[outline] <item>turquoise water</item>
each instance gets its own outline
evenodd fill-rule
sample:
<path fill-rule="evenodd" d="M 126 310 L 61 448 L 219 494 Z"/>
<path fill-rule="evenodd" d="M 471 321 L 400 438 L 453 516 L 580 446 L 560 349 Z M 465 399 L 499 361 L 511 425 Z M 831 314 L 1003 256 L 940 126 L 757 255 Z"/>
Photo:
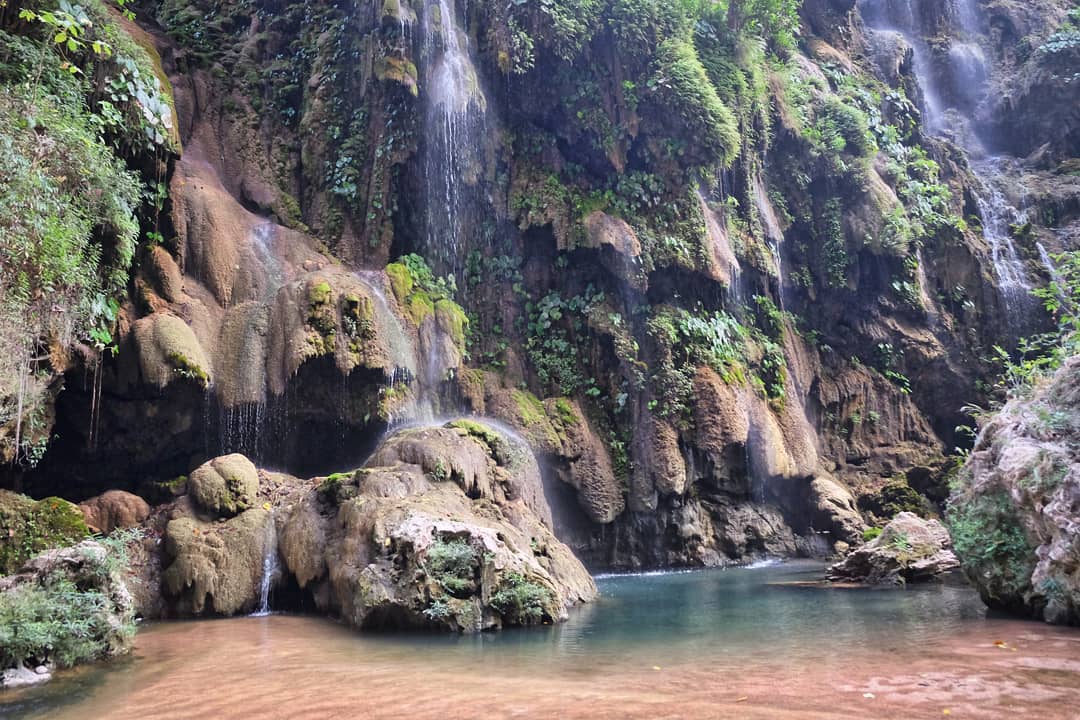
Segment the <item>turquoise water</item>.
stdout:
<path fill-rule="evenodd" d="M 331 716 L 346 709 L 400 707 L 404 696 L 412 703 L 408 717 L 438 717 L 447 696 L 478 713 L 512 716 L 522 707 L 563 716 L 587 705 L 557 706 L 563 697 L 588 698 L 602 691 L 597 707 L 625 701 L 632 716 L 642 702 L 710 703 L 716 678 L 738 678 L 745 693 L 782 683 L 791 697 L 775 699 L 789 709 L 801 701 L 799 678 L 817 677 L 814 694 L 861 666 L 887 673 L 890 662 L 907 672 L 927 658 L 951 666 L 1000 661 L 1000 656 L 971 656 L 972 650 L 995 653 L 993 638 L 1021 638 L 1036 631 L 1043 642 L 1053 638 L 1057 654 L 1080 650 L 1080 632 L 989 617 L 973 590 L 958 581 L 903 589 L 847 588 L 821 585 L 821 564 L 794 562 L 770 566 L 599 577 L 600 599 L 572 612 L 567 623 L 466 637 L 417 634 L 360 634 L 320 618 L 282 615 L 222 620 L 155 623 L 141 629 L 133 656 L 64 674 L 45 686 L 0 696 L 0 716 L 38 718 L 292 717 L 276 709 L 299 693 L 337 705 L 317 706 L 307 717 Z M 640 673 L 651 679 L 670 669 L 683 685 L 642 683 Z M 692 708 L 674 717 L 694 717 Z"/>

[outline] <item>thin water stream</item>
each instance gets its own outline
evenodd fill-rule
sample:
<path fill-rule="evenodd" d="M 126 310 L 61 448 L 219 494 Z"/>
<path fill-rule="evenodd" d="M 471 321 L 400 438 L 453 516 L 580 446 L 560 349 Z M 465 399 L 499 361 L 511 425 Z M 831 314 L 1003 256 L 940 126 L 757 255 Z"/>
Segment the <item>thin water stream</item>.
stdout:
<path fill-rule="evenodd" d="M 61 676 L 46 687 L 0 696 L 0 716 L 34 718 L 277 718 L 488 718 L 941 717 L 945 709 L 956 717 L 1008 717 L 1018 712 L 1043 719 L 1069 717 L 1080 704 L 1080 630 L 987 617 L 977 597 L 967 586 L 941 585 L 903 590 L 821 587 L 819 564 L 787 563 L 756 568 L 598 577 L 602 598 L 574 613 L 566 624 L 476 636 L 359 634 L 324 619 L 287 615 L 214 621 L 158 623 L 141 630 L 133 657 Z"/>

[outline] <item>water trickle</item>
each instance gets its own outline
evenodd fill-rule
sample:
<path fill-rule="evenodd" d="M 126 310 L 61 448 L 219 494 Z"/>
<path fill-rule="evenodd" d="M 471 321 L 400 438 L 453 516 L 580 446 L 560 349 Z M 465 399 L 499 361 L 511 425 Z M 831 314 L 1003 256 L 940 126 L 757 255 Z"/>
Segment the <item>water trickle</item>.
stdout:
<path fill-rule="evenodd" d="M 705 222 L 705 228 L 711 254 L 716 265 L 727 272 L 727 284 L 725 290 L 726 300 L 733 305 L 740 305 L 743 301 L 741 267 L 731 245 L 724 219 L 719 217 L 710 207 L 703 193 L 699 189 L 698 196 Z"/>
<path fill-rule="evenodd" d="M 432 0 L 424 6 L 421 18 L 422 44 L 426 97 L 424 158 L 426 191 L 426 240 L 431 259 L 456 276 L 462 268 L 463 245 L 461 241 L 464 223 L 469 213 L 466 197 L 468 187 L 476 184 L 481 169 L 477 154 L 482 145 L 487 101 L 481 89 L 476 69 L 470 57 L 468 38 L 459 28 L 454 0 Z"/>
<path fill-rule="evenodd" d="M 410 396 L 400 404 L 390 408 L 388 423 L 392 428 L 408 422 L 433 419 L 435 413 L 430 388 L 418 371 L 418 353 L 398 316 L 391 308 L 384 290 L 384 277 L 380 272 L 362 271 L 355 275 L 369 291 L 375 305 L 374 312 L 375 321 L 379 324 L 379 335 L 388 341 L 392 366 L 386 371 L 384 393 L 389 394 L 398 392 L 402 386 L 410 388 Z"/>
<path fill-rule="evenodd" d="M 260 601 L 259 608 L 251 615 L 257 617 L 270 615 L 270 596 L 272 588 L 280 576 L 280 568 L 278 556 L 276 529 L 273 512 L 271 510 L 266 525 L 266 536 L 264 542 L 264 553 L 261 579 L 260 584 Z"/>
<path fill-rule="evenodd" d="M 755 177 L 752 182 L 752 190 L 754 202 L 759 216 L 766 240 L 772 254 L 776 266 L 778 291 L 781 309 L 786 309 L 786 299 L 785 280 L 783 268 L 783 249 L 784 234 L 774 207 L 765 190 L 764 185 L 760 177 Z"/>
<path fill-rule="evenodd" d="M 1010 225 L 1026 223 L 1026 214 L 1013 208 L 1007 201 L 994 180 L 1004 175 L 1001 158 L 993 157 L 979 164 L 976 173 L 983 187 L 975 196 L 983 228 L 983 233 L 991 251 L 991 257 L 1001 290 L 1007 301 L 1019 303 L 1019 308 L 1028 308 L 1031 304 L 1030 291 L 1032 287 L 1023 263 L 1019 255 L 1010 233 Z"/>

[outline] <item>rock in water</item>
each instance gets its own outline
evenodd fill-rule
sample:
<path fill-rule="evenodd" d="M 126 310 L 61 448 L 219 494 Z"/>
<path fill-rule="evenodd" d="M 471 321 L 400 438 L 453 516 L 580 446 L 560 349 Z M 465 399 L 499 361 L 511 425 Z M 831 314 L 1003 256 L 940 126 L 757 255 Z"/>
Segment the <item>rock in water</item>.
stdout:
<path fill-rule="evenodd" d="M 943 573 L 956 569 L 960 565 L 952 551 L 950 537 L 945 527 L 936 520 L 924 520 L 909 512 L 901 512 L 885 527 L 879 536 L 851 552 L 844 560 L 830 567 L 827 574 L 829 580 L 862 582 L 873 584 L 901 584 L 931 580 Z"/>
<path fill-rule="evenodd" d="M 554 536 L 538 466 L 529 450 L 480 422 L 460 421 L 441 427 L 404 429 L 385 441 L 365 466 L 354 473 L 327 477 L 316 488 L 294 495 L 282 512 L 286 517 L 279 544 L 287 569 L 321 609 L 357 627 L 435 627 L 465 632 L 501 627 L 564 620 L 568 607 L 594 598 L 597 589 L 587 571 L 564 544 Z"/>
<path fill-rule="evenodd" d="M 949 522 L 963 570 L 989 606 L 1064 624 L 1080 624 L 1080 357 L 1073 357 L 1028 399 L 1011 400 L 981 431 L 974 448 L 958 477 L 949 504 Z"/>

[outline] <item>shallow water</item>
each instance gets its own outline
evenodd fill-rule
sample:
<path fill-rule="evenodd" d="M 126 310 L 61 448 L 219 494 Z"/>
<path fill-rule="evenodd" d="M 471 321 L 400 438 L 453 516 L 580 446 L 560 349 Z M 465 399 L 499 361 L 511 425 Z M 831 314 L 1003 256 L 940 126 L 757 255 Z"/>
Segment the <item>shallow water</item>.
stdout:
<path fill-rule="evenodd" d="M 602 597 L 558 626 L 466 637 L 415 635 L 362 635 L 320 618 L 279 615 L 214 621 L 158 623 L 142 628 L 131 658 L 68 673 L 42 688 L 0 696 L 0 716 L 38 718 L 346 718 L 398 718 L 546 717 L 557 718 L 873 717 L 1080 717 L 1080 631 L 988 617 L 970 588 L 949 585 L 903 590 L 835 588 L 811 584 L 822 572 L 818 565 L 794 563 L 753 568 L 599 577 Z"/>

